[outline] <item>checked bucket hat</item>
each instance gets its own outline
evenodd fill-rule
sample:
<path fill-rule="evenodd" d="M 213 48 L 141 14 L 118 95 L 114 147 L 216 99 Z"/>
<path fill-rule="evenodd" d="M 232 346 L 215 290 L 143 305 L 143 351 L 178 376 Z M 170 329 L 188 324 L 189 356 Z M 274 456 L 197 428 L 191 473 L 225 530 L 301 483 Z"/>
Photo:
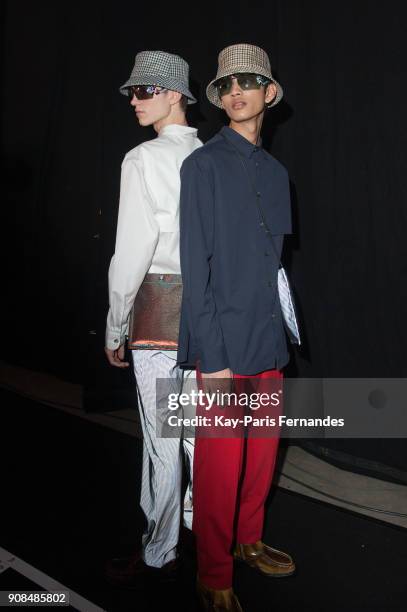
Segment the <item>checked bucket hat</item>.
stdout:
<path fill-rule="evenodd" d="M 154 51 L 142 51 L 137 54 L 135 58 L 135 63 L 130 77 L 119 89 L 122 94 L 127 95 L 127 87 L 138 85 L 155 85 L 163 87 L 170 90 L 180 92 L 188 98 L 188 104 L 194 104 L 196 100 L 189 89 L 189 65 L 184 59 L 177 55 L 161 51 L 156 50 Z"/>
<path fill-rule="evenodd" d="M 206 92 L 209 101 L 220 108 L 222 107 L 215 84 L 218 79 L 235 74 L 242 73 L 252 73 L 260 75 L 275 83 L 277 90 L 276 96 L 269 106 L 274 106 L 283 98 L 283 90 L 281 86 L 273 77 L 269 58 L 266 52 L 258 46 L 243 43 L 229 46 L 224 49 L 219 53 L 218 60 L 218 69 L 216 77 L 211 81 L 207 87 Z"/>

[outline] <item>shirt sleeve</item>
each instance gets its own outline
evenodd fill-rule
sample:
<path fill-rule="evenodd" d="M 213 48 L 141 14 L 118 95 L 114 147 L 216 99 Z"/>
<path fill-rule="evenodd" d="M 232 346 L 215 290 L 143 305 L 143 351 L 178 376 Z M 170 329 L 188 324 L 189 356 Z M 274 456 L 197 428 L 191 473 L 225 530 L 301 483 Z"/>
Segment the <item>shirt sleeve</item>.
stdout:
<path fill-rule="evenodd" d="M 128 328 L 129 315 L 136 295 L 143 280 L 151 265 L 153 256 L 159 237 L 159 226 L 154 215 L 154 203 L 147 187 L 143 171 L 143 163 L 141 158 L 133 159 L 125 158 L 122 165 L 119 209 L 115 248 L 115 252 L 111 260 L 109 271 L 109 310 L 107 318 L 105 346 L 110 349 L 115 349 L 124 343 Z"/>
<path fill-rule="evenodd" d="M 188 326 L 200 360 L 200 371 L 207 373 L 219 371 L 229 367 L 226 350 L 211 285 L 211 263 L 214 239 L 214 200 L 213 189 L 209 180 L 209 170 L 199 166 L 196 160 L 187 158 L 181 169 L 180 222 L 180 253 L 184 303 Z"/>

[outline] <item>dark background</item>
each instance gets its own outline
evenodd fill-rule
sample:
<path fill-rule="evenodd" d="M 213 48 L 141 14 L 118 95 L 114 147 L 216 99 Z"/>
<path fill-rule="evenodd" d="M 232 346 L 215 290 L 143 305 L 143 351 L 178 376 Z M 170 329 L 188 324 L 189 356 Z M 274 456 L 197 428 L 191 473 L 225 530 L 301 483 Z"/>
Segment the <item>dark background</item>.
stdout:
<path fill-rule="evenodd" d="M 107 311 L 107 269 L 114 247 L 121 160 L 127 151 L 155 133 L 139 128 L 126 100 L 117 90 L 130 73 L 137 50 L 162 49 L 180 54 L 191 64 L 192 88 L 201 101 L 188 117 L 204 142 L 223 124 L 223 115 L 204 98 L 205 85 L 216 73 L 218 51 L 229 44 L 248 41 L 269 51 L 274 72 L 284 87 L 285 100 L 269 113 L 264 126 L 264 144 L 288 168 L 292 183 L 295 235 L 286 241 L 285 258 L 297 295 L 305 337 L 304 347 L 293 356 L 290 372 L 317 377 L 405 377 L 407 372 L 406 343 L 407 277 L 406 206 L 407 175 L 404 154 L 407 144 L 405 3 L 400 1 L 376 2 L 275 0 L 266 2 L 138 3 L 133 1 L 67 3 L 16 1 L 2 3 L 1 102 L 2 173 L 2 359 L 84 384 L 89 392 L 104 395 L 132 384 L 130 375 L 108 368 L 103 353 L 105 316 Z M 342 451 L 405 469 L 405 441 L 341 441 L 337 443 Z"/>

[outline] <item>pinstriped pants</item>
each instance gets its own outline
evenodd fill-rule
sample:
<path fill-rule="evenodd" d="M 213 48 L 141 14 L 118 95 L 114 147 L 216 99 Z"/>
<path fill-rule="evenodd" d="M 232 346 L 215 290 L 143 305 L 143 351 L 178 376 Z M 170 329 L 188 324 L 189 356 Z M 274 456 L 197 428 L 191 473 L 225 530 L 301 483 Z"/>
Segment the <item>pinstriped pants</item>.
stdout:
<path fill-rule="evenodd" d="M 192 528 L 192 476 L 194 440 L 190 438 L 162 438 L 156 436 L 156 424 L 157 412 L 167 410 L 167 397 L 156 397 L 156 378 L 170 380 L 171 392 L 181 393 L 184 377 L 195 377 L 195 371 L 184 371 L 176 365 L 177 351 L 133 350 L 132 355 L 137 387 L 140 417 L 143 434 L 143 451 L 141 497 L 140 503 L 147 520 L 147 526 L 142 538 L 142 557 L 146 564 L 155 567 L 159 567 L 176 558 L 181 515 L 182 448 L 184 452 L 189 474 L 189 482 L 183 503 L 183 520 L 185 527 Z"/>

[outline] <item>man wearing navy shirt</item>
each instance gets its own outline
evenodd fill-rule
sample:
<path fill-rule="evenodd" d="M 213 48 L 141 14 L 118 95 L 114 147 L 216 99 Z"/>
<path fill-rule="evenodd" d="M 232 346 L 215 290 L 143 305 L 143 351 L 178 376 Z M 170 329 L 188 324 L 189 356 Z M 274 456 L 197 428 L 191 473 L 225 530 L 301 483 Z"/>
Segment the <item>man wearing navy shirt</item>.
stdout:
<path fill-rule="evenodd" d="M 253 45 L 239 44 L 225 48 L 219 55 L 218 73 L 207 87 L 207 96 L 212 103 L 225 110 L 231 122 L 205 145 L 193 153 L 184 161 L 181 171 L 180 255 L 184 290 L 178 356 L 179 364 L 197 363 L 199 383 L 205 389 L 221 380 L 248 381 L 257 389 L 282 378 L 282 369 L 289 359 L 277 284 L 278 270 L 284 235 L 291 232 L 289 181 L 286 169 L 259 145 L 264 109 L 278 103 L 283 94 L 281 86 L 272 76 L 269 58 L 263 50 Z M 265 501 L 271 485 L 279 437 L 209 437 L 197 435 L 194 468 L 194 516 L 193 529 L 197 538 L 198 566 L 198 591 L 204 609 L 241 611 L 241 607 L 232 587 L 233 559 L 245 562 L 268 577 L 291 575 L 296 568 L 290 555 L 267 546 L 261 541 Z M 265 226 L 271 229 L 271 236 L 266 235 Z"/>

